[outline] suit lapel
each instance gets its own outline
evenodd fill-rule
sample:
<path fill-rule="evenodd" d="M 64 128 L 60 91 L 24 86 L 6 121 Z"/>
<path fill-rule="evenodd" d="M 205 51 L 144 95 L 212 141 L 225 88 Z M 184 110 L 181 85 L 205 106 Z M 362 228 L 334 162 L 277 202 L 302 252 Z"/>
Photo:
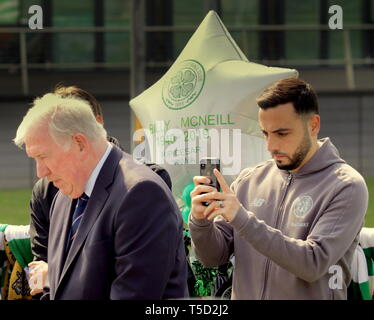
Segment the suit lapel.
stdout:
<path fill-rule="evenodd" d="M 106 202 L 109 195 L 108 188 L 111 184 L 113 182 L 115 170 L 123 154 L 119 149 L 114 146 L 103 166 L 95 183 L 93 191 L 89 200 L 76 235 L 76 237 L 72 243 L 65 261 L 65 263 L 60 264 L 63 266 L 61 275 L 59 279 L 59 286 L 63 279 L 75 258 L 76 258 L 85 242 L 86 239 L 95 222 L 100 214 Z M 65 228 L 65 234 L 69 233 L 69 228 Z"/>
<path fill-rule="evenodd" d="M 68 197 L 58 193 L 54 206 L 53 210 L 53 214 L 51 218 L 49 235 L 48 250 L 49 275 L 51 286 L 51 288 L 56 288 L 61 278 L 62 269 L 64 264 L 65 258 L 65 246 L 69 230 L 70 213 L 72 204 L 72 199 L 68 198 Z M 51 298 L 54 299 L 55 291 L 51 291 Z"/>

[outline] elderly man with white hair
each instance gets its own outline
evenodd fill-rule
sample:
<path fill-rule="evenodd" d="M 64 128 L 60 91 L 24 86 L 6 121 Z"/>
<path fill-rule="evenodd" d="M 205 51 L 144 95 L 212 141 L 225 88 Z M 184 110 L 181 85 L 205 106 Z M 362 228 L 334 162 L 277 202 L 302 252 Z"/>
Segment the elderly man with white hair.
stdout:
<path fill-rule="evenodd" d="M 106 132 L 102 125 L 97 122 L 88 104 L 81 100 L 70 97 L 63 97 L 53 94 L 47 94 L 40 99 L 36 99 L 19 126 L 14 142 L 21 147 L 25 144 L 27 155 L 35 159 L 38 178 L 47 177 L 59 190 L 52 205 L 48 247 L 48 274 L 50 286 L 50 299 L 160 299 L 179 298 L 187 296 L 187 264 L 184 251 L 182 220 L 177 206 L 169 189 L 159 176 L 143 165 L 137 164 L 130 156 L 108 142 Z"/>

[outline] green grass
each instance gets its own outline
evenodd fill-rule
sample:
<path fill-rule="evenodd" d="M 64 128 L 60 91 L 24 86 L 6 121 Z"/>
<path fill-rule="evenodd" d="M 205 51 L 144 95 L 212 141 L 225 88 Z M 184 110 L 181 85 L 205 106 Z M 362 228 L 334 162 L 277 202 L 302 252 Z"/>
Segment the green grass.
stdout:
<path fill-rule="evenodd" d="M 12 190 L 0 190 L 0 224 L 6 224 L 25 225 L 29 224 L 30 215 L 29 204 L 30 199 L 31 195 L 31 189 L 14 189 Z"/>
<path fill-rule="evenodd" d="M 366 181 L 369 191 L 369 203 L 367 213 L 365 219 L 365 226 L 368 227 L 374 227 L 374 178 L 367 178 Z"/>
<path fill-rule="evenodd" d="M 9 224 L 24 225 L 29 223 L 29 216 L 30 212 L 29 207 L 29 202 L 31 194 L 31 189 L 17 189 L 15 190 L 0 190 L 0 224 L 4 223 Z M 374 178 L 367 178 L 366 181 L 368 186 L 369 192 L 369 205 L 367 213 L 365 220 L 365 227 L 374 227 Z"/>

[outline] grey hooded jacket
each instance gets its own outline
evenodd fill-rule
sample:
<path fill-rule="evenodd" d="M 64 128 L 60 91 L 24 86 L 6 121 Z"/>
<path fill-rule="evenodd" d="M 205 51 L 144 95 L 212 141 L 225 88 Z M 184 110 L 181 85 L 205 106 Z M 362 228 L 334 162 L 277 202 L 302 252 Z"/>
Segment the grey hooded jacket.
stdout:
<path fill-rule="evenodd" d="M 196 256 L 207 266 L 217 266 L 227 262 L 231 255 L 235 256 L 232 299 L 347 299 L 347 287 L 351 281 L 350 268 L 353 254 L 358 242 L 358 235 L 363 224 L 368 202 L 368 191 L 363 177 L 341 159 L 335 147 L 328 138 L 319 140 L 320 147 L 310 160 L 296 173 L 278 169 L 274 161 L 270 160 L 251 168 L 243 170 L 231 187 L 242 205 L 233 220 L 229 223 L 222 219 L 213 221 L 194 219 L 191 214 L 189 225 Z"/>

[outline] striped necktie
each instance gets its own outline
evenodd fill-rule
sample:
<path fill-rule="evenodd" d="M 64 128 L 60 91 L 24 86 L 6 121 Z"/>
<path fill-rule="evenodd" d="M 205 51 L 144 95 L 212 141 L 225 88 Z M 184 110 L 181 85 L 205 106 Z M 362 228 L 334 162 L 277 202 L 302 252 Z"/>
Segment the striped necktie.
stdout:
<path fill-rule="evenodd" d="M 77 231 L 85 210 L 89 198 L 84 192 L 79 198 L 72 217 L 72 221 L 68 240 L 67 251 L 68 251 L 76 235 Z"/>

